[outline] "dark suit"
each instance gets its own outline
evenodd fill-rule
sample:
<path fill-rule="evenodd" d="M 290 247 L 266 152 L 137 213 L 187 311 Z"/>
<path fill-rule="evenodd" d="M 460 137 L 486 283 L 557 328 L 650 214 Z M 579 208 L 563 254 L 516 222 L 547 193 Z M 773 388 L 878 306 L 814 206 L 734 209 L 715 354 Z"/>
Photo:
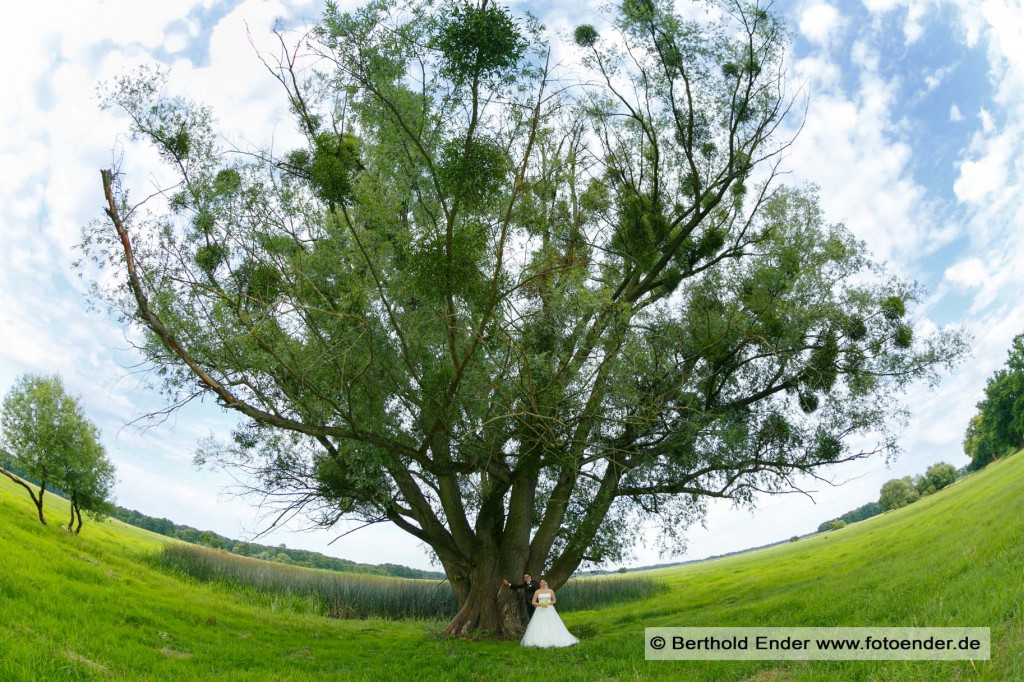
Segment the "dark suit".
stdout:
<path fill-rule="evenodd" d="M 535 580 L 529 581 L 531 582 L 518 584 L 510 584 L 509 587 L 516 590 L 523 589 L 526 603 L 527 613 L 530 618 L 534 615 L 535 608 L 532 603 L 534 593 L 540 588 L 539 583 Z"/>

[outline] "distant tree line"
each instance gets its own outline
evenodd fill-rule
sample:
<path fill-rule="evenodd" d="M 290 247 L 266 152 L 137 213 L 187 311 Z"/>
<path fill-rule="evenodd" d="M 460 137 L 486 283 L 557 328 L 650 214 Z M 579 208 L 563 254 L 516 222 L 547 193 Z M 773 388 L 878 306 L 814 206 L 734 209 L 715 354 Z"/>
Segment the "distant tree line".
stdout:
<path fill-rule="evenodd" d="M 824 532 L 830 530 L 835 530 L 849 524 L 866 519 L 881 513 L 883 510 L 881 506 L 878 502 L 870 502 L 846 513 L 836 519 L 824 522 L 818 526 L 818 532 Z"/>
<path fill-rule="evenodd" d="M 1014 338 L 1004 367 L 996 371 L 987 381 L 984 398 L 977 404 L 978 412 L 969 423 L 963 443 L 964 451 L 971 459 L 971 468 L 976 470 L 999 458 L 1024 448 L 1024 333 Z"/>
<path fill-rule="evenodd" d="M 288 548 L 283 544 L 272 546 L 231 539 L 210 531 L 177 524 L 165 518 L 155 518 L 134 510 L 118 506 L 111 515 L 123 522 L 164 536 L 171 537 L 190 543 L 227 551 L 236 555 L 307 567 L 338 571 L 406 578 L 444 579 L 444 574 L 440 572 L 426 571 L 389 563 L 374 565 L 360 563 L 328 556 L 312 551 Z"/>
<path fill-rule="evenodd" d="M 879 501 L 868 503 L 837 518 L 820 524 L 817 532 L 823 532 L 839 529 L 849 524 L 866 519 L 886 511 L 902 507 L 912 503 L 949 485 L 966 472 L 969 468 L 959 470 L 947 463 L 941 462 L 930 466 L 923 475 L 907 476 L 897 479 L 891 479 L 882 485 Z"/>

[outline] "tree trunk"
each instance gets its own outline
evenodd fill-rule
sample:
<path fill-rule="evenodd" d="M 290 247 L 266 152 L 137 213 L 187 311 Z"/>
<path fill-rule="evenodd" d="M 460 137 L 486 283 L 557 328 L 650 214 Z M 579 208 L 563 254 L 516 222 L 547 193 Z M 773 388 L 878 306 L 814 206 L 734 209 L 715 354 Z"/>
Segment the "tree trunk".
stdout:
<path fill-rule="evenodd" d="M 75 536 L 79 534 L 82 526 L 82 519 L 81 510 L 80 506 L 76 502 L 73 508 L 73 512 L 77 518 L 77 524 L 74 531 Z"/>
<path fill-rule="evenodd" d="M 37 507 L 38 517 L 42 525 L 47 525 L 43 513 L 43 497 L 45 493 L 45 483 L 41 483 L 38 496 L 32 495 L 33 501 Z"/>
<path fill-rule="evenodd" d="M 40 484 L 40 492 L 38 498 L 28 483 L 16 475 L 0 467 L 0 473 L 13 481 L 27 490 L 33 502 L 37 509 L 39 519 L 42 524 L 47 525 L 43 514 L 43 495 L 45 491 L 45 481 Z"/>
<path fill-rule="evenodd" d="M 511 571 L 502 571 L 499 566 L 509 566 L 510 562 L 499 562 L 495 556 L 483 556 L 476 562 L 468 578 L 452 579 L 453 587 L 460 602 L 460 610 L 443 631 L 445 637 L 466 637 L 478 631 L 482 634 L 509 639 L 520 639 L 525 629 L 526 617 L 522 592 L 503 587 L 502 580 L 506 578 L 515 579 L 521 576 L 521 567 Z"/>
<path fill-rule="evenodd" d="M 76 497 L 73 492 L 70 501 L 70 518 L 67 527 L 68 532 L 74 533 L 75 509 L 76 501 Z"/>

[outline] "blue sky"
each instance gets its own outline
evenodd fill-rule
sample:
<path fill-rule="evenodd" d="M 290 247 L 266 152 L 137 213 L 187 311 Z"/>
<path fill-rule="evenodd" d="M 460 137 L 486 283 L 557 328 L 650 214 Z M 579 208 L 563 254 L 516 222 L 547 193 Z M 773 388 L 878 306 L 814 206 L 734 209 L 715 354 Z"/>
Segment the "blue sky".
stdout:
<path fill-rule="evenodd" d="M 974 355 L 932 391 L 918 385 L 906 396 L 913 415 L 902 436 L 903 455 L 889 466 L 881 459 L 858 462 L 828 473 L 840 486 L 818 486 L 814 500 L 794 495 L 760 499 L 756 513 L 713 502 L 705 527 L 692 528 L 687 558 L 699 558 L 810 532 L 820 523 L 876 498 L 888 478 L 923 472 L 933 462 L 967 463 L 959 443 L 989 374 L 1004 362 L 1011 338 L 1024 330 L 1024 102 L 1024 8 L 1019 0 L 781 0 L 773 7 L 786 18 L 794 37 L 788 59 L 792 82 L 809 100 L 802 132 L 786 158 L 787 182 L 816 182 L 828 219 L 846 224 L 894 272 L 923 282 L 931 293 L 917 320 L 922 331 L 949 324 L 963 325 L 974 337 Z M 99 170 L 123 155 L 125 172 L 141 194 L 160 179 L 154 154 L 125 138 L 126 121 L 98 108 L 95 86 L 139 64 L 159 62 L 170 68 L 170 88 L 212 105 L 228 139 L 286 146 L 294 133 L 286 118 L 286 106 L 249 45 L 273 50 L 270 28 L 278 17 L 294 27 L 319 16 L 320 2 L 273 0 L 141 3 L 134 0 L 43 2 L 8 7 L 0 55 L 8 67 L 0 77 L 0 248 L 5 258 L 0 277 L 0 392 L 22 372 L 60 373 L 71 390 L 81 395 L 119 470 L 118 503 L 154 515 L 240 538 L 262 527 L 253 503 L 222 493 L 232 480 L 225 473 L 195 470 L 190 463 L 197 439 L 212 433 L 225 434 L 234 420 L 210 404 L 194 404 L 144 432 L 125 423 L 161 404 L 156 392 L 135 369 L 134 332 L 127 332 L 102 311 L 89 311 L 84 285 L 71 267 L 81 226 L 102 216 Z M 265 542 L 317 549 L 355 560 L 429 566 L 423 547 L 397 530 L 374 527 L 328 544 L 338 533 L 275 531 Z M 592 2 L 522 4 L 553 29 L 571 29 L 574 22 L 596 23 Z M 657 551 L 641 548 L 633 564 L 658 562 Z"/>

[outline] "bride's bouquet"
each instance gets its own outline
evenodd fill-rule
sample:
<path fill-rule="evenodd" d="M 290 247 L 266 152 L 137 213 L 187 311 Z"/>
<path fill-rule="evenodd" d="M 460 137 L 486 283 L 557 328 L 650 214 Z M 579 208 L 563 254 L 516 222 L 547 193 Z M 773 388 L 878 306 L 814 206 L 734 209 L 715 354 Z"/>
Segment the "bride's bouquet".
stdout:
<path fill-rule="evenodd" d="M 538 596 L 538 605 L 545 608 L 551 605 L 551 594 L 542 594 Z"/>

